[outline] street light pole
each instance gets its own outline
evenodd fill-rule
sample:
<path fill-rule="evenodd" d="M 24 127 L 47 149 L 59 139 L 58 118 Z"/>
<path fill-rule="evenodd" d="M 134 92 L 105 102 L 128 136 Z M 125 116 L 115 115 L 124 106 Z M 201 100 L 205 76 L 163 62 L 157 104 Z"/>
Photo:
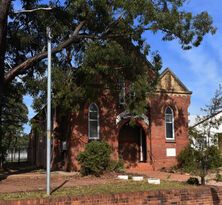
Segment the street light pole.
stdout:
<path fill-rule="evenodd" d="M 47 29 L 47 36 L 48 42 L 47 40 L 48 54 L 48 61 L 47 78 L 47 165 L 46 182 L 47 180 L 46 185 L 47 186 L 46 189 L 48 197 L 50 194 L 50 169 L 51 143 L 51 37 L 51 30 L 48 26 Z"/>

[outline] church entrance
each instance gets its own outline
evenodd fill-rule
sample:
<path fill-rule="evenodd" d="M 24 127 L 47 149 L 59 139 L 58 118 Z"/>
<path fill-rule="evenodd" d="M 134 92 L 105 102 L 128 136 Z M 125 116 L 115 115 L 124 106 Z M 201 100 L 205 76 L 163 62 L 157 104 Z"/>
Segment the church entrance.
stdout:
<path fill-rule="evenodd" d="M 137 125 L 131 125 L 127 123 L 121 127 L 119 134 L 119 155 L 126 163 L 130 165 L 135 164 L 139 162 L 146 162 L 147 160 L 147 154 L 146 137 L 145 133 L 142 127 Z"/>

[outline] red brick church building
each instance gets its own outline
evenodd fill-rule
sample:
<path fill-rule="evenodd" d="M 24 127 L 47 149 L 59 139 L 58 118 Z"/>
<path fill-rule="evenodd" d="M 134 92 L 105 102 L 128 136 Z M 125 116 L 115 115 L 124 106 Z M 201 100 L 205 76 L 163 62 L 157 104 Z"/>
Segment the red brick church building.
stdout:
<path fill-rule="evenodd" d="M 177 164 L 176 157 L 180 152 L 189 143 L 188 134 L 188 109 L 190 102 L 191 93 L 181 81 L 176 76 L 171 70 L 167 68 L 160 75 L 155 94 L 147 99 L 147 104 L 149 108 L 148 112 L 140 116 L 134 116 L 120 108 L 117 104 L 109 100 L 106 95 L 102 96 L 98 100 L 85 105 L 83 109 L 73 114 L 73 124 L 69 141 L 64 141 L 54 140 L 53 146 L 53 150 L 65 160 L 64 158 L 69 157 L 69 165 L 72 170 L 78 170 L 79 166 L 77 160 L 77 156 L 84 148 L 87 143 L 92 140 L 104 140 L 111 145 L 113 152 L 112 158 L 117 160 L 120 156 L 123 159 L 127 168 L 136 169 L 159 169 L 172 167 Z M 35 165 L 45 167 L 46 145 L 45 136 L 37 135 L 33 128 L 30 135 L 29 160 Z M 129 122 L 133 118 L 136 124 L 132 126 Z M 58 166 L 57 169 L 62 169 L 62 166 Z M 58 164 L 62 161 L 57 160 Z M 56 122 L 54 126 L 56 127 Z"/>

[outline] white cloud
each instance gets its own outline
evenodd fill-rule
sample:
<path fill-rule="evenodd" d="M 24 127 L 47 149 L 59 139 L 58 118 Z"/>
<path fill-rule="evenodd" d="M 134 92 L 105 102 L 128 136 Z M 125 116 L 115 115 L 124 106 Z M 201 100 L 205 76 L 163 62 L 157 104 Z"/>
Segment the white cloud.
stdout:
<path fill-rule="evenodd" d="M 189 121 L 189 126 L 192 126 L 196 123 L 196 119 L 197 115 L 189 115 L 188 119 Z"/>
<path fill-rule="evenodd" d="M 222 39 L 217 37 L 222 35 L 221 29 L 216 35 L 211 37 L 206 38 L 201 46 L 197 48 L 193 48 L 192 50 L 186 51 L 181 50 L 176 41 L 171 43 L 166 46 L 170 49 L 170 54 L 178 57 L 166 61 L 169 62 L 175 66 L 172 68 L 178 76 L 190 89 L 193 93 L 192 98 L 192 102 L 190 108 L 190 112 L 193 114 L 200 114 L 200 108 L 208 104 L 218 86 L 222 81 L 222 72 L 221 68 L 222 62 L 222 47 L 219 46 L 222 45 Z M 179 61 L 176 59 L 180 59 Z"/>

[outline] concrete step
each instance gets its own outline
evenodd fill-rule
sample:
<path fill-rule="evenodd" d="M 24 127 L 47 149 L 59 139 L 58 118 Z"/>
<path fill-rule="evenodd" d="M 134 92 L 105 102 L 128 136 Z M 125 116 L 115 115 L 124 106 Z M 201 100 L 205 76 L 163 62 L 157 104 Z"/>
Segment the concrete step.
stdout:
<path fill-rule="evenodd" d="M 141 162 L 143 163 L 138 163 L 135 165 L 127 168 L 126 171 L 129 172 L 133 173 L 138 172 L 155 171 L 154 170 L 153 164 L 152 166 L 150 163 L 145 163 Z"/>

